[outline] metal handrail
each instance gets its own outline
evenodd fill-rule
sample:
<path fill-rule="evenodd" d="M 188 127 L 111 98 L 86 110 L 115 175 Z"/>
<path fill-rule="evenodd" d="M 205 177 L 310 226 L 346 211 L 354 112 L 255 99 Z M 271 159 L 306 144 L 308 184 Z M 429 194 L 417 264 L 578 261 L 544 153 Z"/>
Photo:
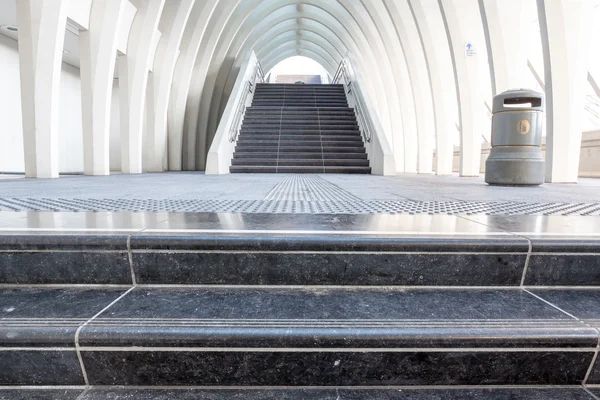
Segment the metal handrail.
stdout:
<path fill-rule="evenodd" d="M 353 88 L 353 81 L 349 79 L 349 74 L 347 68 L 346 61 L 342 60 L 332 80 L 332 84 L 339 84 L 342 79 L 345 81 L 347 89 L 347 94 L 352 96 L 354 99 L 354 110 L 361 127 L 362 127 L 361 132 L 365 142 L 370 143 L 372 142 L 372 133 L 374 129 L 372 125 L 372 121 L 367 116 L 364 110 L 364 106 L 362 103 L 362 98 L 354 93 Z"/>
<path fill-rule="evenodd" d="M 249 95 L 254 92 L 257 82 L 264 83 L 264 73 L 261 65 L 258 60 L 254 68 L 254 72 L 251 79 L 245 82 L 244 87 L 243 95 L 236 108 L 234 120 L 231 126 L 229 134 L 229 140 L 232 144 L 236 141 L 239 133 L 243 117 L 245 114 L 247 100 Z"/>

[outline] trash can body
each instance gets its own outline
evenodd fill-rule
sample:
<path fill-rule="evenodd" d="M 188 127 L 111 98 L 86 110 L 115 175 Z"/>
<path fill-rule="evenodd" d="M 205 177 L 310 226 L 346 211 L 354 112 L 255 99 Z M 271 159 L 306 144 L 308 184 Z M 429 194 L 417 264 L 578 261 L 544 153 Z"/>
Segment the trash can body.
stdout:
<path fill-rule="evenodd" d="M 494 98 L 492 124 L 492 149 L 486 163 L 485 181 L 491 185 L 509 185 L 513 186 L 526 185 L 540 185 L 544 183 L 545 177 L 545 162 L 541 147 L 542 134 L 545 121 L 544 108 L 544 94 L 530 90 L 522 89 L 504 92 Z"/>

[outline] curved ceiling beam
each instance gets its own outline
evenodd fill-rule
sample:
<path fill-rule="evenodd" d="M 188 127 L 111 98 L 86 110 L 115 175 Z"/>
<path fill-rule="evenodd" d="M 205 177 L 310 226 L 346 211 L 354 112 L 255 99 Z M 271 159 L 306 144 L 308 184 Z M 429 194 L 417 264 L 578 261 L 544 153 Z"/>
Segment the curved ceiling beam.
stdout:
<path fill-rule="evenodd" d="M 334 74 L 337 67 L 337 63 L 336 61 L 326 49 L 315 43 L 302 40 L 299 41 L 295 39 L 281 44 L 272 50 L 265 58 L 265 62 L 264 67 L 270 69 L 276 65 L 279 61 L 274 62 L 282 52 L 291 50 L 295 48 L 298 50 L 300 56 L 300 50 L 309 50 L 321 56 L 326 62 L 323 66 L 327 69 L 328 73 Z"/>
<path fill-rule="evenodd" d="M 295 35 L 291 37 L 280 36 L 278 39 L 273 41 L 269 46 L 262 49 L 257 54 L 261 60 L 265 60 L 266 64 L 269 55 L 283 44 L 287 44 L 293 42 L 313 43 L 323 49 L 328 55 L 328 59 L 331 61 L 330 64 L 337 66 L 343 57 L 342 55 L 326 41 L 313 37 L 309 39 L 305 36 L 299 37 Z M 270 72 L 270 69 L 266 70 Z"/>

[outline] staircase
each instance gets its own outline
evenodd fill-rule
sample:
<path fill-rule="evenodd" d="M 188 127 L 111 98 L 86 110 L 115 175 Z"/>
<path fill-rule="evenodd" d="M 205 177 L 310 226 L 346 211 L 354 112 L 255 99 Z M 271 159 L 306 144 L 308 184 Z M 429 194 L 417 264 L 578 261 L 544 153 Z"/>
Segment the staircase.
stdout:
<path fill-rule="evenodd" d="M 258 84 L 255 91 L 252 106 L 247 108 L 230 169 L 230 173 L 311 173 L 370 174 L 371 170 L 354 110 L 349 108 L 343 85 Z"/>
<path fill-rule="evenodd" d="M 202 214 L 171 214 L 145 226 L 139 219 L 120 216 L 113 232 L 86 231 L 73 217 L 59 219 L 66 232 L 40 231 L 0 235 L 0 399 L 227 399 L 424 400 L 429 399 L 592 400 L 591 391 L 599 395 L 600 362 L 597 358 L 600 323 L 600 253 L 597 238 L 534 238 L 519 230 L 519 221 L 507 221 L 515 235 L 498 235 L 464 219 L 453 236 L 430 235 L 420 227 L 445 225 L 456 218 L 443 216 L 437 225 L 429 220 L 407 225 L 405 216 L 370 216 Z M 102 216 L 85 216 L 95 228 Z M 392 233 L 412 228 L 418 235 Z M 16 216 L 4 227 L 20 226 Z M 50 220 L 45 214 L 36 227 Z M 174 228 L 172 234 L 159 226 Z M 126 221 L 137 221 L 135 229 Z M 269 233 L 268 229 L 288 229 Z"/>

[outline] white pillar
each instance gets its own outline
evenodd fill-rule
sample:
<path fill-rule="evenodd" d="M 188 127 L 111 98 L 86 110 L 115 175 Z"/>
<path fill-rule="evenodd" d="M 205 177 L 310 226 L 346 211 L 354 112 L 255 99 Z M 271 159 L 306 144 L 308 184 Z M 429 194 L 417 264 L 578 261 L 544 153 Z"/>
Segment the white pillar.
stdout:
<path fill-rule="evenodd" d="M 26 177 L 39 178 L 57 178 L 59 174 L 59 152 L 58 148 L 59 124 L 60 82 L 62 63 L 62 56 L 69 0 L 17 0 L 17 21 L 19 28 L 19 61 L 20 73 L 25 171 Z"/>
<path fill-rule="evenodd" d="M 173 78 L 168 115 L 168 166 L 170 171 L 181 171 L 183 167 L 183 136 L 188 92 L 192 81 L 195 62 L 199 51 L 202 40 L 206 32 L 208 22 L 212 15 L 218 2 L 209 2 L 197 1 L 193 8 L 181 42 L 181 52 L 177 61 Z"/>
<path fill-rule="evenodd" d="M 527 15 L 524 1 L 518 1 L 510 2 L 494 0 L 479 0 L 484 26 L 484 31 L 488 44 L 489 63 L 493 95 L 512 89 L 525 87 L 527 72 L 527 51 L 526 42 L 523 38 L 526 32 L 525 27 Z"/>
<path fill-rule="evenodd" d="M 592 49 L 590 45 L 590 35 L 593 31 L 594 15 L 599 0 L 537 0 L 544 56 L 547 110 L 546 182 L 555 183 L 576 183 L 578 176 L 585 94 L 588 69 L 589 53 Z"/>
<path fill-rule="evenodd" d="M 460 176 L 479 176 L 480 171 L 481 143 L 483 123 L 484 100 L 481 91 L 479 77 L 478 54 L 467 57 L 466 52 L 466 44 L 473 41 L 474 31 L 481 22 L 480 18 L 473 18 L 472 13 L 465 12 L 464 7 L 472 4 L 466 4 L 465 0 L 438 0 L 447 33 L 455 75 L 455 82 L 457 89 L 459 109 L 459 123 L 461 131 Z M 473 42 L 476 51 L 484 47 L 484 43 L 478 42 Z"/>
<path fill-rule="evenodd" d="M 127 49 L 127 55 L 120 58 L 119 71 L 120 80 L 126 76 L 126 80 L 120 85 L 121 121 L 121 145 L 122 173 L 138 174 L 143 172 L 143 139 L 144 111 L 148 78 L 148 72 L 153 62 L 151 58 L 154 54 L 156 35 L 159 19 L 163 9 L 165 0 L 137 1 L 138 9 L 130 31 Z"/>
<path fill-rule="evenodd" d="M 90 22 L 89 31 L 80 31 L 82 109 L 84 156 L 84 171 L 86 175 L 110 175 L 110 159 L 109 155 L 110 141 L 110 126 L 112 91 L 119 30 L 126 0 L 94 0 L 90 12 Z"/>
<path fill-rule="evenodd" d="M 453 112 L 452 102 L 456 102 L 455 82 L 444 79 L 444 68 L 451 64 L 451 59 L 446 49 L 447 45 L 442 40 L 434 40 L 435 34 L 435 28 L 431 17 L 420 1 L 408 0 L 412 15 L 415 21 L 421 42 L 425 53 L 427 69 L 432 95 L 435 123 L 436 157 L 436 163 L 435 170 L 437 175 L 448 175 L 452 173 L 453 154 L 454 150 L 451 135 L 455 128 L 456 117 Z"/>
<path fill-rule="evenodd" d="M 168 107 L 173 76 L 183 34 L 195 0 L 183 0 L 179 2 L 166 2 L 159 24 L 159 29 L 163 34 L 158 46 L 154 62 L 154 68 L 149 83 L 147 111 L 148 119 L 148 168 L 150 172 L 163 172 L 167 167 L 166 163 Z"/>

